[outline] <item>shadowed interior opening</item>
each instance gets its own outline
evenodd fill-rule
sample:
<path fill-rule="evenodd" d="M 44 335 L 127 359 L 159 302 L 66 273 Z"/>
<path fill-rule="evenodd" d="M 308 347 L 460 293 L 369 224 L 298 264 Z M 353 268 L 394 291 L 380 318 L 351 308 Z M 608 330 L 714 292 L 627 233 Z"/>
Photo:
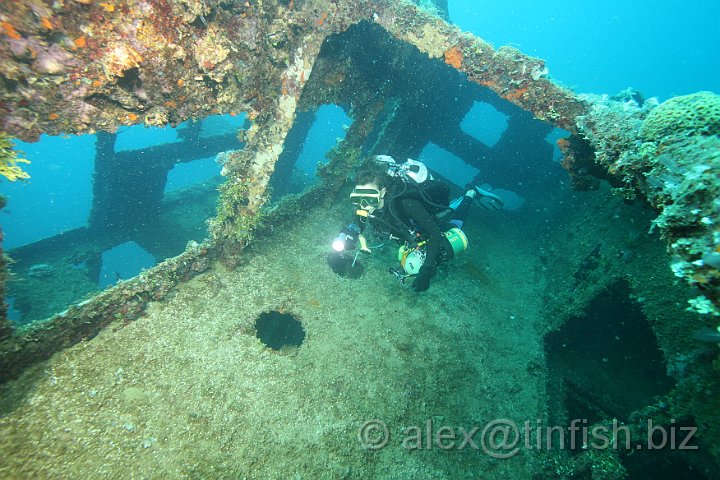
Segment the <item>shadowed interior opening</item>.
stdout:
<path fill-rule="evenodd" d="M 274 350 L 279 350 L 284 347 L 299 347 L 303 342 L 305 338 L 305 332 L 301 322 L 293 315 L 276 311 L 271 311 L 260 314 L 255 323 L 256 335 L 266 346 Z"/>
<path fill-rule="evenodd" d="M 631 289 L 627 282 L 619 281 L 597 296 L 590 304 L 585 317 L 572 317 L 561 329 L 546 336 L 546 348 L 548 355 L 548 364 L 552 371 L 562 378 L 566 397 L 565 406 L 570 419 L 587 419 L 589 423 L 605 418 L 617 418 L 625 420 L 635 410 L 654 403 L 654 398 L 668 393 L 675 382 L 667 375 L 663 358 L 654 334 L 638 303 L 631 298 Z"/>
<path fill-rule="evenodd" d="M 666 407 L 663 396 L 670 392 L 675 382 L 667 373 L 667 368 L 654 333 L 628 282 L 621 279 L 598 294 L 590 303 L 584 316 L 571 317 L 559 330 L 546 334 L 545 341 L 549 371 L 553 376 L 549 385 L 549 390 L 562 411 L 554 421 L 561 425 L 576 421 L 577 425 L 588 426 L 605 419 L 618 419 L 622 424 L 647 422 L 641 412 L 655 411 L 657 415 L 648 417 L 655 427 L 661 423 Z M 702 453 L 689 448 L 685 451 L 675 448 L 652 449 L 640 447 L 626 455 L 621 453 L 620 458 L 629 479 L 642 478 L 668 479 L 673 478 L 707 478 L 693 465 L 702 464 Z M 696 427 L 694 420 L 690 417 L 675 420 L 661 428 L 674 428 L 677 435 L 683 428 Z M 581 443 L 569 446 L 567 450 L 576 455 L 584 452 L 587 448 Z M 662 442 L 661 434 L 653 436 L 653 442 Z"/>

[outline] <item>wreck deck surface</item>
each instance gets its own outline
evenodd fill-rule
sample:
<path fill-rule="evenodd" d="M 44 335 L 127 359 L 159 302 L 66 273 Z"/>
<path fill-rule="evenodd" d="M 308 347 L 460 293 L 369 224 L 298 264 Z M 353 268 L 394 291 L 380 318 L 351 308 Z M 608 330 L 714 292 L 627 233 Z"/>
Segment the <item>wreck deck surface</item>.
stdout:
<path fill-rule="evenodd" d="M 274 234 L 245 252 L 245 262 L 231 272 L 218 264 L 189 282 L 181 284 L 172 299 L 150 304 L 146 315 L 133 322 L 111 324 L 95 338 L 63 351 L 2 387 L 2 472 L 18 478 L 59 475 L 161 478 L 475 478 L 489 474 L 511 478 L 558 473 L 550 451 L 523 447 L 510 459 L 497 459 L 482 450 L 480 431 L 495 419 L 510 419 L 520 426 L 564 422 L 565 398 L 554 393 L 545 335 L 571 314 L 581 314 L 590 300 L 623 278 L 629 282 L 650 324 L 669 315 L 682 316 L 682 308 L 665 275 L 663 246 L 657 235 L 646 234 L 650 213 L 637 206 L 623 206 L 608 193 L 574 193 L 564 190 L 554 195 L 547 212 L 528 207 L 524 213 L 473 211 L 466 228 L 472 246 L 466 254 L 442 268 L 428 293 L 419 295 L 394 281 L 386 270 L 396 253 L 393 247 L 373 254 L 361 279 L 338 278 L 326 265 L 327 246 L 348 212 L 316 208 L 296 227 L 274 228 Z M 632 374 L 646 367 L 618 371 L 611 360 L 590 356 L 590 374 L 573 378 L 579 388 L 608 390 L 595 398 L 604 408 L 628 403 L 622 391 L 647 391 L 654 380 Z M 255 336 L 253 321 L 268 309 L 292 313 L 302 321 L 307 335 L 302 347 L 275 352 L 264 347 Z M 481 427 L 474 439 L 478 448 L 405 450 L 403 429 L 417 425 L 425 431 L 428 420 L 438 427 Z M 392 439 L 380 450 L 363 449 L 357 437 L 361 424 L 374 418 L 387 423 Z M 578 279 L 571 275 L 600 240 L 604 241 L 600 267 Z M 594 368 L 603 368 L 616 385 L 598 386 Z M 657 329 L 662 345 L 677 332 Z M 625 208 L 626 217 L 614 215 L 618 208 Z M 580 345 L 568 345 L 566 350 L 585 349 Z"/>
<path fill-rule="evenodd" d="M 442 273 L 429 293 L 421 296 L 394 282 L 379 260 L 357 281 L 338 277 L 325 265 L 326 246 L 342 216 L 320 212 L 288 234 L 278 235 L 255 252 L 244 265 L 231 272 L 218 266 L 179 288 L 176 296 L 166 303 L 151 304 L 146 316 L 126 325 L 113 324 L 93 340 L 76 345 L 3 388 L 2 450 L 5 454 L 1 471 L 15 478 L 33 476 L 195 478 L 474 478 L 479 472 L 528 479 L 538 458 L 534 451 L 521 452 L 510 460 L 495 460 L 475 449 L 406 451 L 402 447 L 402 429 L 431 420 L 436 424 L 468 428 L 502 417 L 519 421 L 544 417 L 545 384 L 542 339 L 537 330 L 543 285 L 537 261 L 511 221 L 485 214 L 469 232 L 474 246 L 470 254 Z M 308 336 L 300 349 L 276 353 L 264 348 L 254 335 L 253 322 L 259 313 L 273 309 L 288 310 L 302 320 Z M 376 418 L 385 421 L 393 435 L 387 448 L 377 452 L 361 448 L 357 433 L 363 422 Z"/>

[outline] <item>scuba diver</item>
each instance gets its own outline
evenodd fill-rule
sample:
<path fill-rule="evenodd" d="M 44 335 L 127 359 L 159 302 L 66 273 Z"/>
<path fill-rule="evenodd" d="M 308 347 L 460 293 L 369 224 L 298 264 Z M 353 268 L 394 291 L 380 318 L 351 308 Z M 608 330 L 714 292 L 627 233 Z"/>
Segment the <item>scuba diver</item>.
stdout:
<path fill-rule="evenodd" d="M 399 165 L 391 156 L 379 155 L 365 159 L 356 177 L 356 185 L 350 195 L 351 202 L 356 206 L 355 221 L 341 230 L 333 243 L 333 251 L 327 259 L 331 267 L 339 275 L 355 277 L 363 272 L 357 261 L 359 254 L 372 252 L 363 234 L 370 224 L 375 233 L 385 238 L 398 241 L 401 245 L 398 254 L 399 266 L 389 270 L 403 283 L 411 277 L 413 290 L 420 292 L 427 290 L 439 264 L 450 260 L 467 248 L 467 238 L 461 229 L 470 207 L 475 199 L 484 199 L 483 206 L 498 209 L 502 208 L 503 202 L 498 196 L 477 187 L 469 187 L 463 196 L 451 202 L 449 186 L 435 179 L 423 163 L 410 159 Z"/>

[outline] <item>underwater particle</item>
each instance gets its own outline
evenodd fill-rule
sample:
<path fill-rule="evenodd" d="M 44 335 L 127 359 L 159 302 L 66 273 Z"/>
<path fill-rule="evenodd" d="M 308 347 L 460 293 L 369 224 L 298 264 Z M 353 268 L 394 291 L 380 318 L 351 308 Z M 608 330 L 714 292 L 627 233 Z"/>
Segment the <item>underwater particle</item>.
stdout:
<path fill-rule="evenodd" d="M 642 124 L 641 135 L 643 141 L 650 142 L 663 143 L 663 138 L 681 135 L 685 137 L 700 135 L 720 135 L 720 96 L 711 92 L 703 91 L 689 95 L 674 97 L 664 102 L 650 112 Z"/>
<path fill-rule="evenodd" d="M 290 314 L 277 311 L 262 312 L 255 321 L 256 336 L 264 345 L 274 350 L 279 350 L 284 347 L 297 347 L 301 346 L 305 338 L 305 331 L 301 322 L 294 316 Z"/>
<path fill-rule="evenodd" d="M 457 69 L 460 69 L 462 65 L 463 55 L 461 50 L 456 46 L 454 46 L 444 52 L 445 63 L 452 66 Z"/>

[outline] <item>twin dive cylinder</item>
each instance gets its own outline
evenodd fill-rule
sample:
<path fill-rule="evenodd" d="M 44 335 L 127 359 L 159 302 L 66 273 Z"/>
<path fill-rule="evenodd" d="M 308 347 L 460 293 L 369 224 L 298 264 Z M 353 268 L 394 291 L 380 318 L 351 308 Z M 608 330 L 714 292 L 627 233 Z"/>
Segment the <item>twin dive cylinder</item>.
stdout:
<path fill-rule="evenodd" d="M 407 244 L 402 245 L 398 252 L 398 259 L 402 267 L 407 275 L 417 275 L 426 258 L 425 240 L 416 245 L 411 247 Z M 456 227 L 442 233 L 451 245 L 454 255 L 457 255 L 467 249 L 468 241 L 466 236 L 463 231 Z"/>

